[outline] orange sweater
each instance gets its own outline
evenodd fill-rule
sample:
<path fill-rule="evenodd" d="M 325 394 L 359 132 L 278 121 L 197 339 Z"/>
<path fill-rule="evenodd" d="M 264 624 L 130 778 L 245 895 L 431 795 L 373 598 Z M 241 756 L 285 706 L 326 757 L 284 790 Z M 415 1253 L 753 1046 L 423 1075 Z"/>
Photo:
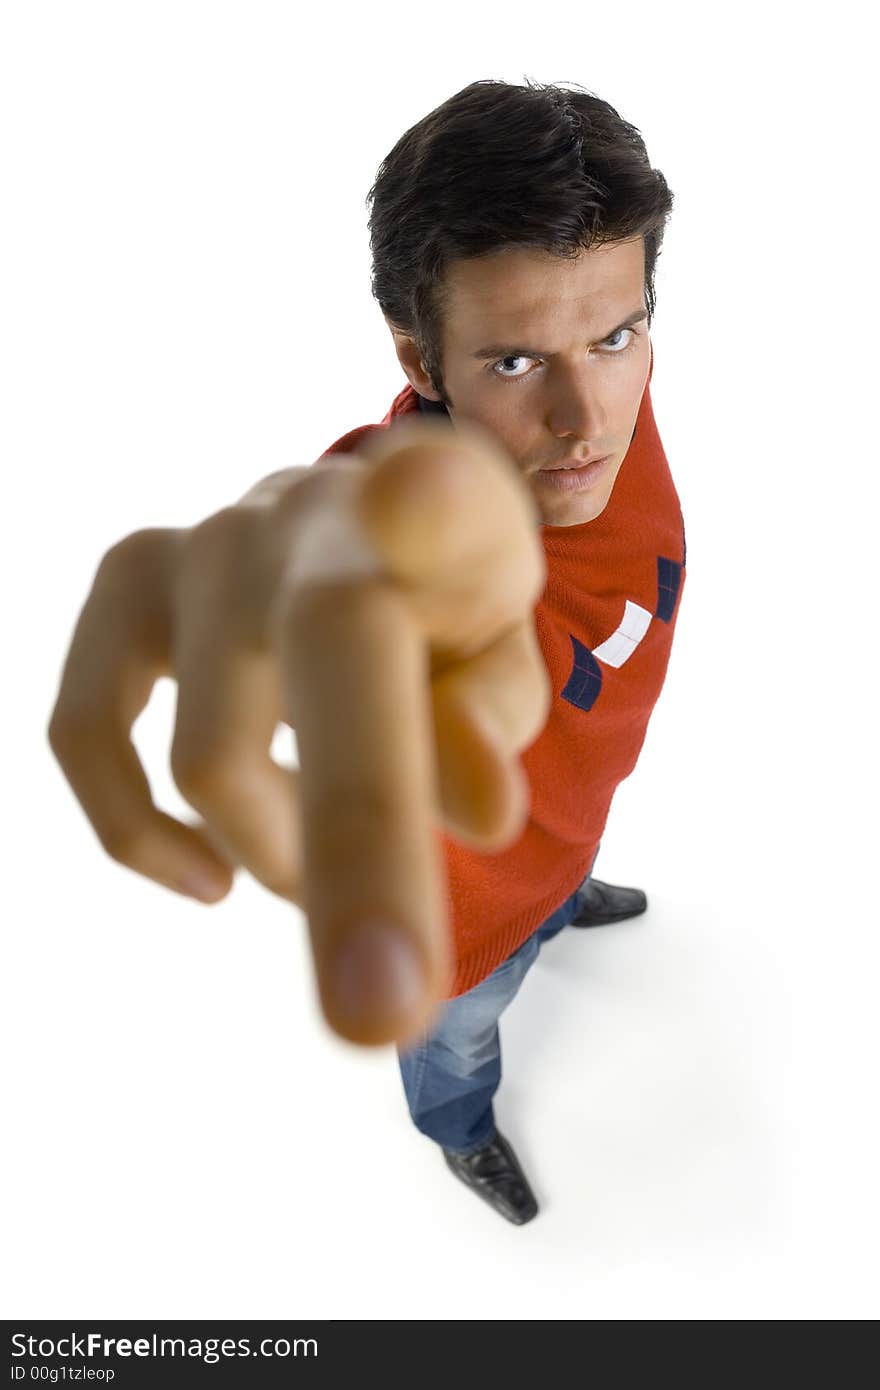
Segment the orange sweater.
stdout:
<path fill-rule="evenodd" d="M 446 861 L 449 921 L 454 940 L 454 972 L 447 998 L 458 996 L 481 982 L 575 891 L 589 870 L 601 839 L 617 785 L 633 770 L 644 741 L 650 716 L 664 683 L 685 574 L 685 535 L 680 503 L 654 420 L 649 388 L 653 359 L 634 434 L 605 510 L 590 522 L 568 527 L 541 526 L 548 581 L 535 609 L 536 634 L 552 680 L 553 700 L 545 729 L 520 756 L 532 790 L 530 816 L 520 838 L 503 852 L 486 854 L 473 851 L 438 829 Z M 395 398 L 382 423 L 359 427 L 338 439 L 320 458 L 354 450 L 370 431 L 390 427 L 398 417 L 419 410 L 419 397 L 409 383 Z"/>

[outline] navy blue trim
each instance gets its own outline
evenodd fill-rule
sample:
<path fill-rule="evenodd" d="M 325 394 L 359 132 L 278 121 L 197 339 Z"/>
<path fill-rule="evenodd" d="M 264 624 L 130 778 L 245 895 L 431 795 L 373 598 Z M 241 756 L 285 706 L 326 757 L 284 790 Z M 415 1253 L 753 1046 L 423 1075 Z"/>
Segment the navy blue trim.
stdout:
<path fill-rule="evenodd" d="M 599 663 L 590 650 L 573 635 L 569 634 L 574 653 L 574 665 L 570 676 L 560 696 L 577 707 L 589 712 L 600 694 L 602 685 L 602 673 Z"/>
<path fill-rule="evenodd" d="M 674 611 L 681 583 L 682 564 L 662 556 L 657 556 L 657 572 L 658 596 L 655 616 L 666 622 L 670 620 Z"/>

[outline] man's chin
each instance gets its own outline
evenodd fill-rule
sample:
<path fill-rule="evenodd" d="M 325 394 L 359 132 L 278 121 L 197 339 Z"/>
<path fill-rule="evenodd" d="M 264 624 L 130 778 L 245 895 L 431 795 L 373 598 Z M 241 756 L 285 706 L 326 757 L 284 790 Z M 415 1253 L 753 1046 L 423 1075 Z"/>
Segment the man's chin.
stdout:
<path fill-rule="evenodd" d="M 542 525 L 562 527 L 580 525 L 596 519 L 605 509 L 610 499 L 610 494 L 604 494 L 599 497 L 582 495 L 559 501 L 551 506 L 547 505 L 546 498 L 542 498 L 539 504 Z"/>

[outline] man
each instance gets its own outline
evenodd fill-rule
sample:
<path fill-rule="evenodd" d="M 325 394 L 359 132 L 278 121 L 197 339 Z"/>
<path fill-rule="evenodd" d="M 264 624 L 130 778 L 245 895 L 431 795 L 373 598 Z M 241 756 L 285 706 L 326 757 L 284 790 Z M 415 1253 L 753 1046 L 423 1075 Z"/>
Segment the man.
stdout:
<path fill-rule="evenodd" d="M 106 555 L 74 637 L 50 731 L 53 748 L 108 852 L 158 882 L 212 901 L 227 892 L 236 863 L 306 910 L 324 1014 L 340 1033 L 364 1044 L 394 1040 L 413 1122 L 440 1146 L 451 1170 L 506 1219 L 522 1225 L 538 1208 L 512 1147 L 496 1126 L 492 1101 L 500 1079 L 498 1020 L 544 941 L 564 927 L 620 920 L 645 910 L 645 894 L 600 883 L 590 876 L 615 788 L 634 768 L 667 667 L 685 572 L 682 513 L 653 418 L 649 391 L 654 267 L 673 198 L 635 130 L 598 97 L 564 89 L 477 81 L 407 131 L 384 161 L 372 192 L 373 287 L 408 381 L 382 421 L 340 437 L 312 468 L 283 470 L 190 532 L 137 532 Z M 158 675 L 171 672 L 180 684 L 171 769 L 205 826 L 186 827 L 154 811 L 126 734 Z M 285 774 L 266 754 L 280 718 L 296 727 L 301 769 Z M 219 886 L 199 892 L 205 873 Z"/>

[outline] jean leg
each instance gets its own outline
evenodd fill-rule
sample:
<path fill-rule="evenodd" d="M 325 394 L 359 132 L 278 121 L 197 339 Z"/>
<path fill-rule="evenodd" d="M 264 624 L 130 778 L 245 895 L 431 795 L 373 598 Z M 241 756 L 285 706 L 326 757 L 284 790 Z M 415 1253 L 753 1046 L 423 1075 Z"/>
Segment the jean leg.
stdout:
<path fill-rule="evenodd" d="M 502 1078 L 498 1018 L 515 996 L 544 941 L 551 939 L 570 922 L 577 909 L 578 896 L 591 874 L 596 854 L 589 873 L 580 886 L 531 936 L 479 985 L 446 1003 L 432 1029 L 405 1050 L 397 1048 L 400 1072 L 411 1116 L 418 1130 L 445 1148 L 465 1154 L 483 1145 L 494 1131 L 493 1099 Z"/>
<path fill-rule="evenodd" d="M 502 1076 L 498 1018 L 515 996 L 539 949 L 536 933 L 475 988 L 447 1002 L 431 1031 L 405 1050 L 397 1048 L 400 1071 L 411 1116 L 418 1130 L 445 1148 L 460 1153 L 472 1152 L 490 1139 L 495 1129 L 493 1100 Z"/>
<path fill-rule="evenodd" d="M 550 940 L 572 921 L 578 910 L 581 895 L 592 874 L 598 853 L 598 846 L 591 862 L 590 868 L 586 876 L 574 893 L 537 930 L 540 945 Z"/>

